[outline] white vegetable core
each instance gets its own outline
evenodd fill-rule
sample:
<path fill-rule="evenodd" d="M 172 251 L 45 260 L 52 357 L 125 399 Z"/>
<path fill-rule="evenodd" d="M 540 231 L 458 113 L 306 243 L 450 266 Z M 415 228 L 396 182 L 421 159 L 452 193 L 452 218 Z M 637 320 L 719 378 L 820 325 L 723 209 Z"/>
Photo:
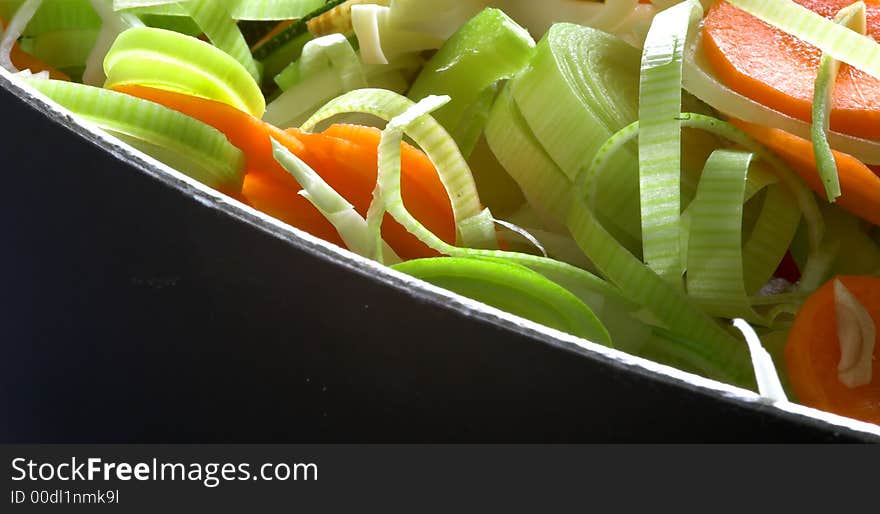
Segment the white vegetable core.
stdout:
<path fill-rule="evenodd" d="M 841 357 L 838 367 L 838 378 L 846 387 L 853 388 L 869 384 L 872 380 L 873 370 L 873 357 L 876 335 L 876 326 L 870 315 L 865 308 L 846 287 L 840 280 L 835 280 L 834 285 L 835 308 L 837 324 L 837 332 L 841 353 Z"/>

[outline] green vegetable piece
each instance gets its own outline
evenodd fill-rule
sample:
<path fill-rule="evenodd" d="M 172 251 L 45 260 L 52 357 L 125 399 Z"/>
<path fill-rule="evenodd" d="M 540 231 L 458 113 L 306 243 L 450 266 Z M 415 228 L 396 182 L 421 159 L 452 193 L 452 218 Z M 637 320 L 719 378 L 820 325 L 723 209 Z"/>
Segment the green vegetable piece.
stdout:
<path fill-rule="evenodd" d="M 110 90 L 63 81 L 42 79 L 30 77 L 23 80 L 65 108 L 173 168 L 225 193 L 237 193 L 241 190 L 244 174 L 244 156 L 240 150 L 231 144 L 220 131 L 195 119 L 153 102 Z"/>
<path fill-rule="evenodd" d="M 840 186 L 837 167 L 828 139 L 828 132 L 830 128 L 830 119 L 834 86 L 839 72 L 840 62 L 829 54 L 823 54 L 819 66 L 815 83 L 812 110 L 812 122 L 811 134 L 818 171 L 824 185 L 828 201 L 833 203 L 842 194 Z M 864 35 L 866 31 L 866 7 L 864 2 L 857 2 L 841 10 L 835 17 L 835 22 Z"/>
<path fill-rule="evenodd" d="M 236 59 L 208 43 L 193 37 L 157 28 L 138 27 L 124 31 L 116 40 L 105 58 L 104 67 L 107 79 L 104 87 L 111 88 L 117 85 L 136 84 L 182 92 L 228 104 L 259 118 L 264 114 L 265 100 L 257 83 L 245 68 Z"/>
<path fill-rule="evenodd" d="M 567 290 L 524 266 L 496 260 L 448 257 L 412 260 L 392 267 L 397 270 L 438 286 L 546 326 L 581 337 L 606 346 L 611 346 L 611 340 L 607 331 L 589 307 Z"/>
<path fill-rule="evenodd" d="M 569 181 L 573 181 L 593 157 L 606 139 L 638 118 L 638 92 L 640 61 L 640 52 L 617 37 L 595 29 L 559 22 L 553 26 L 538 44 L 532 62 L 509 83 L 514 101 L 531 132 Z M 636 241 L 641 240 L 641 222 L 639 214 L 639 184 L 637 148 L 632 144 L 615 158 L 614 166 L 600 177 L 598 187 L 604 193 L 596 198 L 595 211 L 613 233 L 622 232 Z"/>
<path fill-rule="evenodd" d="M 535 43 L 527 31 L 498 9 L 489 8 L 484 10 L 461 27 L 428 62 L 413 85 L 408 95 L 412 100 L 417 101 L 431 94 L 450 96 L 452 100 L 433 115 L 446 128 L 459 146 L 463 155 L 468 156 L 476 144 L 486 120 L 492 102 L 486 102 L 484 97 L 488 93 L 494 98 L 496 82 L 512 77 L 528 64 L 532 57 Z"/>

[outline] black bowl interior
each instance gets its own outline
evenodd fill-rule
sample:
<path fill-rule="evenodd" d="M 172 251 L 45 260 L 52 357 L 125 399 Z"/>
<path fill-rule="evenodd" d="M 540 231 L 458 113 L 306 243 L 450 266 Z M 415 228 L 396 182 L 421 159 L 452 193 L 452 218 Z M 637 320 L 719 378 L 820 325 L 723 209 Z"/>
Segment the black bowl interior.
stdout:
<path fill-rule="evenodd" d="M 880 437 L 844 420 L 825 419 L 764 405 L 748 394 L 705 386 L 705 382 L 628 360 L 620 354 L 595 350 L 418 284 L 332 248 L 189 181 L 137 153 L 122 149 L 0 77 L 0 104 L 6 117 L 3 141 L 7 188 L 0 224 L 7 239 L 2 253 L 3 341 L 0 442 L 221 442 L 826 441 L 877 441 Z"/>

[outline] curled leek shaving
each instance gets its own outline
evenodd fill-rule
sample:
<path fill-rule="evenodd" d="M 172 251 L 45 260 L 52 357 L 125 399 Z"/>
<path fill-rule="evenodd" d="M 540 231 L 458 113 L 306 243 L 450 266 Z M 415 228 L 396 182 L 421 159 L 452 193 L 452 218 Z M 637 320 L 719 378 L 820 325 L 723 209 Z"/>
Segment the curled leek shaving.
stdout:
<path fill-rule="evenodd" d="M 458 242 L 463 246 L 479 248 L 493 247 L 495 243 L 485 237 L 489 232 L 476 225 L 463 222 L 483 213 L 475 183 L 469 167 L 455 143 L 443 127 L 431 117 L 426 116 L 423 123 L 413 126 L 408 133 L 429 157 L 437 170 L 441 181 L 449 195 L 458 231 Z M 389 91 L 376 89 L 364 89 L 350 92 L 331 101 L 315 113 L 300 127 L 306 131 L 312 130 L 319 124 L 337 115 L 354 112 L 373 115 L 388 121 L 402 114 L 415 104 L 412 101 L 398 94 Z M 483 220 L 491 225 L 491 220 Z"/>
<path fill-rule="evenodd" d="M 681 284 L 680 264 L 681 260 L 680 238 L 681 224 L 681 129 L 678 115 L 681 109 L 682 67 L 685 42 L 690 28 L 702 17 L 702 9 L 698 0 L 688 0 L 659 13 L 655 18 L 647 35 L 642 54 L 639 103 L 640 132 L 638 137 L 640 192 L 641 226 L 644 261 L 658 274 L 677 286 Z"/>

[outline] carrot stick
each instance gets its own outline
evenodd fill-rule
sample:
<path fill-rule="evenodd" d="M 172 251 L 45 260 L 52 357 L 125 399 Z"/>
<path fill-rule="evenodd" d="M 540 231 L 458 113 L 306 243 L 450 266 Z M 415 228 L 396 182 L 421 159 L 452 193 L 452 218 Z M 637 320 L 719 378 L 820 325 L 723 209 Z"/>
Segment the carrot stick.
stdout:
<path fill-rule="evenodd" d="M 275 217 L 316 235 L 328 233 L 326 224 L 315 225 L 319 211 L 297 194 L 301 187 L 275 160 L 272 153 L 271 138 L 275 139 L 308 164 L 329 184 L 352 203 L 362 215 L 366 213 L 376 181 L 379 132 L 361 133 L 353 131 L 351 137 L 360 137 L 356 142 L 321 134 L 309 134 L 294 130 L 284 131 L 233 107 L 217 102 L 180 93 L 134 85 L 117 86 L 116 90 L 156 102 L 205 122 L 223 132 L 232 143 L 245 153 L 248 172 L 244 184 L 243 195 L 251 205 Z M 402 167 L 401 188 L 404 199 L 414 216 L 447 242 L 455 242 L 455 226 L 450 202 L 433 166 L 423 153 L 405 144 L 402 148 Z M 383 236 L 400 257 L 407 259 L 437 255 L 387 215 L 382 227 Z"/>
<path fill-rule="evenodd" d="M 841 382 L 838 376 L 838 367 L 841 357 L 840 344 L 837 335 L 837 323 L 835 307 L 834 279 L 810 296 L 801 308 L 788 338 L 784 352 L 788 375 L 794 391 L 801 403 L 816 408 L 874 423 L 880 423 L 880 345 L 875 340 L 873 372 L 873 379 L 870 384 L 853 388 L 848 387 Z M 837 277 L 865 308 L 869 313 L 875 324 L 880 323 L 880 277 L 864 276 Z"/>
<path fill-rule="evenodd" d="M 842 194 L 836 202 L 841 207 L 876 225 L 880 225 L 880 177 L 860 161 L 852 156 L 832 150 L 837 165 Z M 825 190 L 817 169 L 811 142 L 778 129 L 749 123 L 741 120 L 731 119 L 731 123 L 737 126 L 776 153 L 790 165 L 794 171 L 800 175 L 813 191 L 824 197 Z"/>
<path fill-rule="evenodd" d="M 811 121 L 811 105 L 821 50 L 765 23 L 724 1 L 718 1 L 710 8 L 704 20 L 703 37 L 703 50 L 718 79 L 733 90 L 769 107 L 805 121 Z M 880 80 L 842 63 L 834 89 L 830 125 L 832 130 L 872 139 L 880 138 Z M 839 10 L 852 4 L 854 0 L 794 0 L 798 3 L 828 18 L 833 18 Z M 867 35 L 880 40 L 880 0 L 867 0 Z"/>

